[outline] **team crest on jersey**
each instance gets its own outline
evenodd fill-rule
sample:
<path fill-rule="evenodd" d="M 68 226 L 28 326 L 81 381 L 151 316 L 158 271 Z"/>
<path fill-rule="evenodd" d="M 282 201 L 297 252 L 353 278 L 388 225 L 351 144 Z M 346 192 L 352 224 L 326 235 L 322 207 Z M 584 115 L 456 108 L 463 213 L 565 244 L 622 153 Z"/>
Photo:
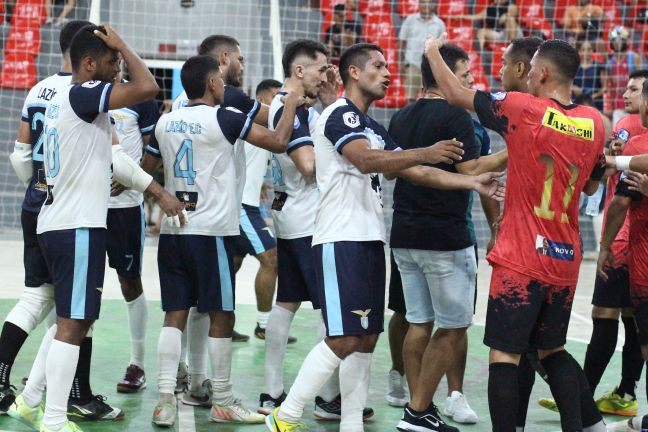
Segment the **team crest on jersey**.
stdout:
<path fill-rule="evenodd" d="M 360 316 L 360 322 L 363 329 L 367 330 L 369 326 L 369 323 L 368 316 L 371 311 L 371 309 L 366 309 L 368 310 L 355 310 L 351 311 L 351 312 Z"/>
<path fill-rule="evenodd" d="M 343 120 L 344 122 L 348 127 L 355 128 L 360 126 L 360 119 L 358 114 L 354 112 L 348 112 L 343 114 Z"/>
<path fill-rule="evenodd" d="M 570 117 L 555 109 L 547 106 L 542 122 L 542 125 L 549 128 L 566 135 L 578 137 L 590 141 L 594 141 L 594 123 L 593 119 L 587 118 L 582 118 Z"/>
<path fill-rule="evenodd" d="M 491 98 L 496 101 L 503 101 L 507 96 L 507 92 L 497 92 L 491 94 Z"/>
<path fill-rule="evenodd" d="M 97 81 L 93 80 L 91 81 L 83 82 L 82 87 L 88 88 L 92 88 L 96 87 L 101 84 L 101 81 Z"/>

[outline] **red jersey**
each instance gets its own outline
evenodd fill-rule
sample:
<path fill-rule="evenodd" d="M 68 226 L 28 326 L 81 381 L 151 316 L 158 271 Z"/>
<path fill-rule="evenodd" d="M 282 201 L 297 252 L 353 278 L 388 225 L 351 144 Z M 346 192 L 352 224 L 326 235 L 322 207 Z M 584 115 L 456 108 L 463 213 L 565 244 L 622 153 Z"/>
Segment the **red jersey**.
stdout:
<path fill-rule="evenodd" d="M 616 190 L 616 195 L 631 197 L 632 199 L 626 218 L 626 223 L 629 223 L 629 230 L 632 234 L 629 238 L 629 252 L 628 263 L 631 286 L 636 285 L 648 286 L 648 198 L 640 193 L 635 191 L 630 191 L 623 180 L 624 176 L 622 173 L 620 182 Z M 643 134 L 630 139 L 624 150 L 624 155 L 630 156 L 648 153 L 648 134 Z"/>
<path fill-rule="evenodd" d="M 500 232 L 495 247 L 487 257 L 490 263 L 504 266 L 548 284 L 564 286 L 576 284 L 582 255 L 578 221 L 578 203 L 580 194 L 589 179 L 600 180 L 605 170 L 603 151 L 605 136 L 603 123 L 599 112 L 594 108 L 576 105 L 564 106 L 554 100 L 538 98 L 528 94 L 514 92 L 486 93 L 477 91 L 474 101 L 475 109 L 483 126 L 500 133 L 506 141 L 508 152 L 507 188 Z"/>

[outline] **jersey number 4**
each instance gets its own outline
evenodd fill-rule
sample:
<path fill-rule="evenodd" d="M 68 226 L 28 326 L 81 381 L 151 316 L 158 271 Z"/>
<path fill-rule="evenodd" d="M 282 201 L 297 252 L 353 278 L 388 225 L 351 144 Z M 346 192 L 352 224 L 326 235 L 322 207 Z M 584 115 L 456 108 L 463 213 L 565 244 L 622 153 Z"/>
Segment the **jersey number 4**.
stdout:
<path fill-rule="evenodd" d="M 176 158 L 174 164 L 174 177 L 185 178 L 188 185 L 195 185 L 196 172 L 193 167 L 193 148 L 192 141 L 188 139 L 184 139 L 176 155 Z M 182 169 L 183 164 L 186 168 Z"/>
<path fill-rule="evenodd" d="M 540 206 L 534 206 L 535 213 L 538 217 L 549 220 L 555 220 L 555 211 L 551 210 L 550 207 L 553 190 L 554 170 L 555 161 L 552 157 L 543 153 L 540 157 L 540 162 L 546 166 L 544 185 L 541 200 Z M 570 203 L 573 197 L 576 182 L 578 178 L 579 170 L 578 166 L 569 163 L 568 167 L 570 174 L 570 179 L 563 196 L 563 211 L 560 219 L 562 223 L 569 223 L 569 218 L 567 212 Z"/>

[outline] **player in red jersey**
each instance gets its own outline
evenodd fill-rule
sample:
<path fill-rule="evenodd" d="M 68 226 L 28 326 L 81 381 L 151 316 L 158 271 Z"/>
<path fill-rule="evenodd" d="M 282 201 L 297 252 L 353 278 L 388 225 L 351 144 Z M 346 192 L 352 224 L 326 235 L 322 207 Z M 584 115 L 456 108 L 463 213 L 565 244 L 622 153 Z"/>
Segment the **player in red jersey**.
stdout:
<path fill-rule="evenodd" d="M 639 333 L 638 339 L 643 355 L 644 360 L 648 360 L 648 263 L 645 259 L 648 255 L 648 197 L 630 188 L 632 182 L 625 181 L 626 174 L 622 173 L 621 178 L 609 207 L 603 234 L 597 268 L 598 276 L 605 281 L 609 278 L 609 268 L 615 265 L 616 258 L 613 243 L 618 234 L 624 227 L 624 221 L 628 221 L 628 229 L 632 234 L 629 238 L 629 245 L 628 264 L 630 280 L 630 296 Z M 630 139 L 624 149 L 624 156 L 642 155 L 648 153 L 648 134 L 641 134 Z M 648 81 L 644 81 L 640 112 L 643 125 L 648 127 Z M 641 418 L 631 419 L 628 424 L 633 430 L 643 430 L 648 429 L 648 415 Z"/>
<path fill-rule="evenodd" d="M 436 80 L 451 104 L 476 111 L 483 125 L 501 134 L 506 141 L 509 155 L 507 189 L 500 233 L 494 249 L 487 257 L 493 268 L 484 341 L 490 347 L 489 404 L 493 431 L 514 432 L 518 399 L 517 366 L 521 355 L 530 343 L 535 346 L 549 376 L 548 380 L 560 411 L 563 430 L 582 431 L 581 413 L 596 408 L 580 365 L 564 350 L 568 324 L 581 258 L 581 244 L 578 225 L 578 197 L 582 191 L 590 194 L 596 191 L 605 168 L 603 152 L 605 133 L 600 114 L 593 108 L 571 104 L 570 93 L 572 82 L 580 63 L 577 51 L 564 41 L 553 40 L 544 42 L 533 57 L 528 78 L 529 94 L 506 92 L 491 94 L 462 88 L 440 57 L 438 47 L 445 41 L 444 37 L 427 41 L 426 53 Z M 587 430 L 606 430 L 600 421 Z"/>

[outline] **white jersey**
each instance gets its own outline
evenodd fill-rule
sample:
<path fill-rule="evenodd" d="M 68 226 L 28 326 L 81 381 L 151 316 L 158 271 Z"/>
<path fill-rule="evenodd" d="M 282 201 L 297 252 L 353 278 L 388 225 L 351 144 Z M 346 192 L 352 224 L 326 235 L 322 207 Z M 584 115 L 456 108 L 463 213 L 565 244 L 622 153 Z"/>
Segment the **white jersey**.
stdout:
<path fill-rule="evenodd" d="M 32 177 L 26 192 L 22 207 L 25 210 L 34 213 L 39 212 L 46 198 L 47 187 L 43 162 L 43 139 L 42 132 L 45 119 L 45 111 L 53 97 L 71 84 L 71 73 L 60 72 L 38 82 L 29 92 L 26 98 L 22 109 L 21 120 L 28 124 L 30 131 L 30 138 L 29 142 L 32 146 Z"/>
<path fill-rule="evenodd" d="M 159 116 L 156 102 L 151 100 L 143 103 L 111 111 L 110 112 L 119 141 L 126 154 L 139 164 L 142 156 L 144 143 L 144 136 L 152 134 L 157 120 Z M 116 197 L 111 197 L 109 203 L 109 208 L 128 208 L 138 206 L 143 203 L 143 194 L 134 190 L 126 190 Z"/>
<path fill-rule="evenodd" d="M 398 148 L 381 125 L 362 112 L 349 99 L 341 98 L 324 110 L 319 118 L 313 138 L 315 147 L 317 184 L 320 192 L 320 199 L 317 207 L 313 245 L 341 241 L 386 241 L 379 174 L 364 174 L 342 155 L 342 149 L 349 142 L 360 139 L 366 139 L 372 149 L 396 150 Z"/>
<path fill-rule="evenodd" d="M 187 106 L 162 116 L 156 126 L 155 135 L 159 151 L 164 163 L 165 189 L 184 203 L 189 214 L 189 224 L 181 228 L 176 228 L 163 223 L 161 234 L 223 236 L 239 235 L 239 213 L 240 203 L 237 196 L 234 144 L 237 139 L 244 139 L 250 129 L 250 121 L 246 116 L 227 108 L 215 108 L 202 104 L 193 106 Z"/>
<path fill-rule="evenodd" d="M 292 239 L 311 236 L 313 232 L 315 219 L 315 212 L 319 198 L 319 194 L 315 177 L 304 177 L 299 171 L 290 156 L 291 152 L 303 146 L 313 146 L 311 135 L 314 131 L 315 123 L 311 121 L 317 114 L 313 107 L 309 110 L 303 107 L 297 107 L 292 134 L 285 153 L 273 155 L 272 175 L 275 199 L 272 205 L 272 213 L 276 237 L 284 239 Z M 276 95 L 270 106 L 269 117 L 269 125 L 271 130 L 275 130 L 282 116 L 284 106 L 281 100 L 284 92 Z"/>
<path fill-rule="evenodd" d="M 47 198 L 39 215 L 37 229 L 38 234 L 49 231 L 79 228 L 105 228 L 112 173 L 112 131 L 108 108 L 112 84 L 104 82 L 90 81 L 85 83 L 70 85 L 55 96 L 47 107 L 43 131 L 44 161 L 48 191 Z"/>
<path fill-rule="evenodd" d="M 251 206 L 260 207 L 260 195 L 271 154 L 268 150 L 262 149 L 244 141 L 244 145 L 246 165 L 246 174 L 243 191 L 242 199 L 242 203 Z"/>

